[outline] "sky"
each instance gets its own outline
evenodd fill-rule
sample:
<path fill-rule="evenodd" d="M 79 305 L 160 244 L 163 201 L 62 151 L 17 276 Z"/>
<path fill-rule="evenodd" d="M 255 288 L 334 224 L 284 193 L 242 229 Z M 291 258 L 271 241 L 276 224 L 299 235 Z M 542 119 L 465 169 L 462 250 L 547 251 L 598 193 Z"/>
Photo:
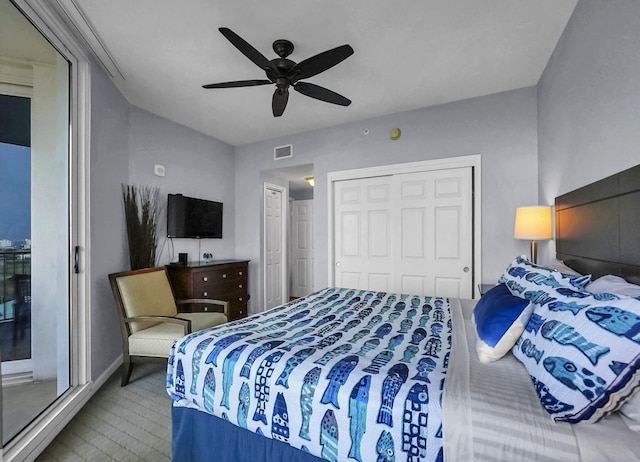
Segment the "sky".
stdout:
<path fill-rule="evenodd" d="M 15 244 L 21 243 L 26 239 L 31 239 L 31 219 L 30 212 L 31 208 L 30 165 L 30 148 L 8 144 L 0 143 L 0 239 L 9 239 Z"/>

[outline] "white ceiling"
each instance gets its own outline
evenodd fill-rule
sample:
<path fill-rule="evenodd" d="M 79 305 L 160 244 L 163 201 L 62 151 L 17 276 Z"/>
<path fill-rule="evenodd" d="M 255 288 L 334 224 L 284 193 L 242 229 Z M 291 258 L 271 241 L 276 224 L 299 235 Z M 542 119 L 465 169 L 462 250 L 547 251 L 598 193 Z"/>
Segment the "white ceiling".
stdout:
<path fill-rule="evenodd" d="M 305 0 L 180 0 L 58 0 L 81 31 L 121 91 L 130 103 L 234 145 L 238 145 L 457 100 L 535 85 L 539 78 L 578 0 Z M 272 86 L 204 90 L 202 84 L 234 80 L 265 79 L 264 73 L 220 34 L 218 27 L 229 27 L 269 59 L 277 57 L 271 47 L 273 40 L 284 38 L 294 42 L 295 50 L 289 58 L 297 62 L 336 46 L 349 43 L 355 51 L 354 55 L 333 68 L 308 80 L 352 99 L 350 107 L 328 104 L 292 91 L 284 116 L 275 119 L 271 112 Z"/>

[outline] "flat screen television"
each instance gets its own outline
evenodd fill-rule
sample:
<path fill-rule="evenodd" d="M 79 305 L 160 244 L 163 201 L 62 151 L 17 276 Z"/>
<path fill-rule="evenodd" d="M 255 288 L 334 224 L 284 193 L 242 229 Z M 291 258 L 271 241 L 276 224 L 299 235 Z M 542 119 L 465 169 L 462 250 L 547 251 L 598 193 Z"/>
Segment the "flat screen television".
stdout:
<path fill-rule="evenodd" d="M 168 194 L 167 211 L 167 236 L 170 238 L 222 238 L 223 222 L 223 204 L 219 202 L 189 197 L 178 194 Z"/>

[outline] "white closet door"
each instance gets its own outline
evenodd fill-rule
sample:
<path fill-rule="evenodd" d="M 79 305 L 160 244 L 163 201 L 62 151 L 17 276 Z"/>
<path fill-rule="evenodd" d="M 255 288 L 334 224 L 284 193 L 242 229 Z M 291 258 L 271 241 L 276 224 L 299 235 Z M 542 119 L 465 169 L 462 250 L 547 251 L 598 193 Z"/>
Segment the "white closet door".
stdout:
<path fill-rule="evenodd" d="M 292 207 L 291 218 L 291 263 L 290 267 L 292 272 L 291 287 L 290 295 L 294 297 L 300 297 L 313 293 L 313 200 L 298 200 L 291 203 Z"/>
<path fill-rule="evenodd" d="M 393 208 L 392 193 L 392 176 L 334 182 L 335 192 L 334 225 L 336 258 L 335 259 L 335 286 L 382 291 L 389 291 L 393 290 L 392 271 L 391 233 Z"/>
<path fill-rule="evenodd" d="M 335 285 L 363 289 L 439 296 L 472 298 L 472 238 L 472 167 L 459 168 L 427 171 L 372 178 L 338 181 L 334 182 Z"/>
<path fill-rule="evenodd" d="M 466 167 L 395 175 L 394 184 L 398 206 L 395 210 L 394 222 L 396 226 L 393 242 L 394 264 L 394 286 L 398 292 L 453 297 L 471 298 L 473 293 L 472 274 L 472 168 Z"/>

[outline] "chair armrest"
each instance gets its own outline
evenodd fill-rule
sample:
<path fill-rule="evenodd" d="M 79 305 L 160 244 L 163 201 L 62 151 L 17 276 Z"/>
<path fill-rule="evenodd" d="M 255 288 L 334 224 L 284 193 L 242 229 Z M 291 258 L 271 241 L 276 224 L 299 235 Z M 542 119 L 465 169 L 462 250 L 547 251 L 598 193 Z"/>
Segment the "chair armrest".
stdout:
<path fill-rule="evenodd" d="M 123 322 L 127 323 L 140 322 L 164 322 L 183 325 L 185 329 L 185 335 L 191 333 L 191 320 L 186 319 L 177 317 L 167 316 L 138 316 L 134 317 L 123 318 Z"/>
<path fill-rule="evenodd" d="M 181 304 L 193 303 L 194 304 L 212 304 L 221 305 L 223 308 L 223 312 L 228 318 L 229 316 L 228 310 L 229 302 L 227 301 L 218 300 L 212 299 L 183 299 L 179 300 L 176 300 L 176 304 L 180 305 Z"/>

